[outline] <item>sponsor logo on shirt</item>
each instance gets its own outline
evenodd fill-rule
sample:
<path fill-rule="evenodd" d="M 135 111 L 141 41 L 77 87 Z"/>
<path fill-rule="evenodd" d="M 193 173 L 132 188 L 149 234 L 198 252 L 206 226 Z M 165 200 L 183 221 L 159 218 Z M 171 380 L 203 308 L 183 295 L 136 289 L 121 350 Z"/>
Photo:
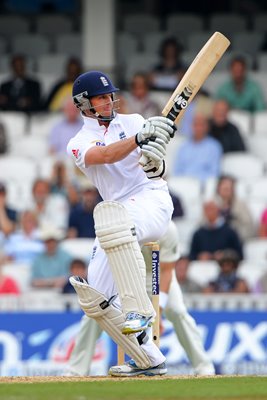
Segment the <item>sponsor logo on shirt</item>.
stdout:
<path fill-rule="evenodd" d="M 72 153 L 76 159 L 79 157 L 79 149 L 72 149 Z"/>
<path fill-rule="evenodd" d="M 96 141 L 92 141 L 91 143 L 96 145 L 97 146 L 105 146 L 105 143 L 97 140 Z"/>
<path fill-rule="evenodd" d="M 119 133 L 119 137 L 121 141 L 122 140 L 126 139 L 126 136 L 125 131 L 124 133 L 123 131 Z"/>

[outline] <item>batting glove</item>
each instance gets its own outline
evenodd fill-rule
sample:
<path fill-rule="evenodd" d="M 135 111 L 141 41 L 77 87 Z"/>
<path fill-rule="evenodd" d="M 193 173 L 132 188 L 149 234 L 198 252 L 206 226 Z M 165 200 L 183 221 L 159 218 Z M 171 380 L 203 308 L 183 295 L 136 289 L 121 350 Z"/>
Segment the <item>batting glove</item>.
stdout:
<path fill-rule="evenodd" d="M 152 160 L 153 161 L 155 165 L 160 165 L 162 161 L 166 154 L 166 145 L 164 141 L 158 138 L 152 137 L 147 143 L 141 144 L 141 151 L 142 155 L 146 156 L 148 160 Z"/>
<path fill-rule="evenodd" d="M 148 179 L 157 179 L 164 178 L 167 172 L 167 166 L 165 160 L 161 160 L 161 163 L 156 165 L 154 163 L 151 159 L 147 164 L 142 167 L 144 172 L 145 172 Z"/>
<path fill-rule="evenodd" d="M 136 133 L 135 140 L 138 146 L 142 147 L 142 144 L 149 141 L 150 137 L 155 137 L 161 139 L 167 144 L 174 135 L 176 128 L 174 122 L 167 118 L 163 117 L 151 117 L 145 121 L 144 125 L 140 132 Z"/>

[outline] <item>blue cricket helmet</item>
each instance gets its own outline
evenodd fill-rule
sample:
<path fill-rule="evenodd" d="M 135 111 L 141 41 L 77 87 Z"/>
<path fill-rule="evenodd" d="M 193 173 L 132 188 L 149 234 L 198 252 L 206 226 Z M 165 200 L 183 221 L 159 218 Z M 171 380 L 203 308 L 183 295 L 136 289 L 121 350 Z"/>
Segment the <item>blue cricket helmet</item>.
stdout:
<path fill-rule="evenodd" d="M 77 96 L 84 93 L 86 98 L 88 95 L 88 98 L 99 95 L 113 93 L 119 91 L 119 89 L 115 87 L 110 79 L 107 75 L 100 71 L 91 71 L 84 73 L 76 78 L 73 85 L 73 97 Z"/>

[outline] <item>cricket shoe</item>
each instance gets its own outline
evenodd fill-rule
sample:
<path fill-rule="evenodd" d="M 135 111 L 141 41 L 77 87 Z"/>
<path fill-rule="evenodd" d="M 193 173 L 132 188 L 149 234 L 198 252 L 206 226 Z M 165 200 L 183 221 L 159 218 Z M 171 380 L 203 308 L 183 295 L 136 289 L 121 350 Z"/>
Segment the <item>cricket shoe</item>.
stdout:
<path fill-rule="evenodd" d="M 155 319 L 154 315 L 147 317 L 144 316 L 140 314 L 133 312 L 131 312 L 126 315 L 126 318 L 122 328 L 122 333 L 125 335 L 141 332 L 145 330 L 152 325 Z"/>
<path fill-rule="evenodd" d="M 144 369 L 139 368 L 135 363 L 134 360 L 131 360 L 122 365 L 114 366 L 109 369 L 109 375 L 113 376 L 122 377 L 132 377 L 140 375 L 150 376 L 165 375 L 167 372 L 167 370 L 165 362 L 162 363 L 157 366 Z"/>

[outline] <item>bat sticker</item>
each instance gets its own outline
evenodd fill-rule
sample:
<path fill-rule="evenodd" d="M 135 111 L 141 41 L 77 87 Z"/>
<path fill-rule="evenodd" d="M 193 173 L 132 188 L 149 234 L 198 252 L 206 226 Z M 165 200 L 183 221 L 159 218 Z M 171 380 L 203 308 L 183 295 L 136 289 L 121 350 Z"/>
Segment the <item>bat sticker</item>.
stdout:
<path fill-rule="evenodd" d="M 171 119 L 171 120 L 175 121 L 175 120 L 181 111 L 187 107 L 189 98 L 192 96 L 194 88 L 192 85 L 188 85 L 188 86 L 184 88 L 183 92 L 181 94 L 177 94 L 173 100 L 174 104 L 173 105 L 167 116 L 167 118 Z"/>

